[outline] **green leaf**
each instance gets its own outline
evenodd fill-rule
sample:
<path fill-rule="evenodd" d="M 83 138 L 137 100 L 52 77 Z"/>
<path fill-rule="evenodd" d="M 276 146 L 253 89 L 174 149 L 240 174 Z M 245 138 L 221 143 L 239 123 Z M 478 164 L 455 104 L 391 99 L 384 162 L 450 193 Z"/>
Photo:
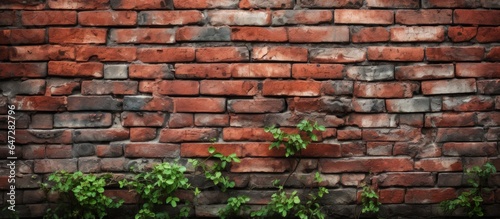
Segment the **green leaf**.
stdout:
<path fill-rule="evenodd" d="M 215 153 L 216 149 L 212 146 L 211 145 L 208 149 L 208 152 L 211 154 Z"/>

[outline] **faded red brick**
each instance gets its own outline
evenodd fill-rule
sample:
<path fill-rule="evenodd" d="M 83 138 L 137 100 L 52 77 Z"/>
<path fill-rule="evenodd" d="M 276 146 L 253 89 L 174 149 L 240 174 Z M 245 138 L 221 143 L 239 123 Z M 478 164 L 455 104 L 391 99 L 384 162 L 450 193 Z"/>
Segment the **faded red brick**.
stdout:
<path fill-rule="evenodd" d="M 84 61 L 95 60 L 107 62 L 112 61 L 121 61 L 130 62 L 136 60 L 136 53 L 137 49 L 134 47 L 108 47 L 86 46 L 78 46 L 76 50 L 76 61 Z"/>
<path fill-rule="evenodd" d="M 137 24 L 137 12 L 133 11 L 86 11 L 78 13 L 78 21 L 80 25 L 85 26 L 131 26 Z"/>
<path fill-rule="evenodd" d="M 139 16 L 138 23 L 140 25 L 181 25 L 198 24 L 204 20 L 204 15 L 200 11 L 194 10 L 178 10 L 176 11 L 143 11 L 139 13 L 138 18 Z"/>
<path fill-rule="evenodd" d="M 50 61 L 48 64 L 48 76 L 77 77 L 86 77 L 103 78 L 103 64 L 96 62 L 87 62 L 81 63 L 66 61 Z"/>
<path fill-rule="evenodd" d="M 211 113 L 220 112 L 224 112 L 226 107 L 226 100 L 223 98 L 174 98 L 174 112 L 204 112 Z"/>
<path fill-rule="evenodd" d="M 409 25 L 419 25 L 442 24 L 452 24 L 452 10 L 436 9 L 430 9 L 428 10 L 400 10 L 396 11 L 395 20 L 396 18 L 396 23 L 400 24 Z"/>
<path fill-rule="evenodd" d="M 50 43 L 59 44 L 102 44 L 106 43 L 107 33 L 107 29 L 87 28 L 48 28 L 48 38 Z"/>
<path fill-rule="evenodd" d="M 335 42 L 349 42 L 349 28 L 346 26 L 304 26 L 302 27 L 288 27 L 288 33 L 289 41 L 296 43 L 314 43 Z"/>
<path fill-rule="evenodd" d="M 424 49 L 420 47 L 368 47 L 368 60 L 379 61 L 423 61 L 424 57 Z"/>
<path fill-rule="evenodd" d="M 287 29 L 283 27 L 231 27 L 231 41 L 248 41 L 253 42 L 251 41 L 266 42 L 285 42 L 288 40 L 288 36 Z"/>
<path fill-rule="evenodd" d="M 267 80 L 263 82 L 263 87 L 262 91 L 263 95 L 270 96 L 320 96 L 321 84 L 322 83 L 313 81 L 279 81 Z"/>
<path fill-rule="evenodd" d="M 191 47 L 169 47 L 167 48 L 141 48 L 137 49 L 137 59 L 143 62 L 152 63 L 175 62 L 190 62 L 195 60 L 195 49 Z"/>
<path fill-rule="evenodd" d="M 135 29 L 111 29 L 110 36 L 110 40 L 117 43 L 133 43 L 154 44 L 170 44 L 175 43 L 175 30 L 171 28 L 137 28 Z"/>
<path fill-rule="evenodd" d="M 460 9 L 456 9 L 454 12 L 454 23 L 457 24 L 483 25 L 500 25 L 500 19 L 497 18 L 500 17 L 500 11 L 496 10 L 478 10 Z"/>
<path fill-rule="evenodd" d="M 249 61 L 249 57 L 250 57 L 248 49 L 245 47 L 205 47 L 201 48 L 196 48 L 196 61 L 199 62 L 236 62 Z"/>
<path fill-rule="evenodd" d="M 75 25 L 77 22 L 77 11 L 21 11 L 21 21 L 24 26 L 37 26 L 58 25 Z"/>
<path fill-rule="evenodd" d="M 124 156 L 134 158 L 138 157 L 155 158 L 175 158 L 179 156 L 180 152 L 180 146 L 175 144 L 155 143 L 130 143 L 124 145 Z"/>
<path fill-rule="evenodd" d="M 188 128 L 184 129 L 162 129 L 160 132 L 160 136 L 159 141 L 162 142 L 210 142 L 213 138 L 217 138 L 219 133 L 218 133 L 217 129 L 203 128 Z"/>
<path fill-rule="evenodd" d="M 356 10 L 346 9 L 336 9 L 334 15 L 334 22 L 337 24 L 375 24 L 388 25 L 394 23 L 394 15 L 393 11 L 385 10 L 372 10 L 360 9 Z"/>
<path fill-rule="evenodd" d="M 477 34 L 477 27 L 466 27 L 458 26 L 448 27 L 448 35 L 450 39 L 454 42 L 464 42 L 472 40 Z"/>
<path fill-rule="evenodd" d="M 357 43 L 379 42 L 385 42 L 389 41 L 390 37 L 390 33 L 389 32 L 386 28 L 382 27 L 364 27 L 360 28 L 353 28 L 353 30 L 351 38 L 352 42 Z"/>
<path fill-rule="evenodd" d="M 486 78 L 500 78 L 500 63 L 457 63 L 456 66 L 456 75 L 459 77 L 465 77 Z"/>
<path fill-rule="evenodd" d="M 428 61 L 478 61 L 482 60 L 485 52 L 483 47 L 474 47 L 427 47 L 425 53 L 426 51 L 426 56 Z"/>
<path fill-rule="evenodd" d="M 231 95 L 232 96 L 253 96 L 257 94 L 258 90 L 258 81 L 241 80 L 239 81 L 234 80 L 228 81 L 208 80 L 204 80 L 200 82 L 200 94 L 208 95 L 227 96 Z"/>

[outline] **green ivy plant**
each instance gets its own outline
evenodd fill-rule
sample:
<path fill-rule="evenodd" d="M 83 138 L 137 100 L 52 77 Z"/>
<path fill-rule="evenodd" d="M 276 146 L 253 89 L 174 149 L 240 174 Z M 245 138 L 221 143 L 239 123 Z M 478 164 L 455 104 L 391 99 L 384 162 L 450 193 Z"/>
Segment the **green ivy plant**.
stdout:
<path fill-rule="evenodd" d="M 184 175 L 186 167 L 173 163 L 168 163 L 164 162 L 154 166 L 152 170 L 147 172 L 143 172 L 136 175 L 133 180 L 129 180 L 125 179 L 119 182 L 121 188 L 126 187 L 136 191 L 140 196 L 143 202 L 142 206 L 138 213 L 135 216 L 136 219 L 154 218 L 170 218 L 170 216 L 167 212 L 156 210 L 163 205 L 169 205 L 176 208 L 181 200 L 173 193 L 179 189 L 190 189 L 191 187 L 187 179 Z M 183 206 L 180 210 L 178 217 L 188 217 L 190 209 L 186 206 Z"/>
<path fill-rule="evenodd" d="M 379 207 L 381 204 L 379 201 L 379 197 L 375 190 L 369 186 L 367 185 L 366 185 L 362 187 L 361 199 L 362 209 L 361 213 L 370 213 L 368 212 L 374 213 L 378 213 L 379 211 Z"/>
<path fill-rule="evenodd" d="M 282 145 L 284 145 L 286 151 L 285 156 L 287 157 L 292 156 L 307 148 L 311 141 L 316 141 L 318 140 L 317 136 L 312 132 L 316 130 L 319 131 L 325 131 L 325 127 L 317 124 L 317 121 L 313 124 L 306 120 L 302 120 L 297 126 L 297 128 L 300 132 L 293 135 L 293 133 L 286 133 L 280 129 L 273 126 L 265 128 L 265 132 L 271 133 L 275 141 L 270 145 L 269 149 L 278 148 Z M 300 131 L 304 133 L 310 138 L 308 139 L 303 139 L 301 135 Z"/>
<path fill-rule="evenodd" d="M 242 196 L 244 195 L 240 196 L 232 197 L 228 198 L 226 207 L 218 211 L 219 217 L 222 218 L 220 219 L 241 217 L 250 210 L 250 207 L 245 204 L 251 200 L 248 196 Z"/>
<path fill-rule="evenodd" d="M 55 183 L 49 190 L 47 184 L 43 184 L 42 187 L 53 192 L 57 192 L 61 195 L 60 202 L 57 208 L 53 209 L 48 209 L 44 217 L 48 219 L 57 218 L 80 218 L 87 219 L 102 218 L 107 215 L 107 209 L 116 208 L 120 207 L 123 203 L 123 200 L 114 200 L 104 195 L 104 187 L 111 183 L 111 175 L 109 174 L 100 175 L 88 174 L 83 174 L 81 171 L 70 173 L 63 171 L 59 171 L 51 174 L 48 179 L 49 181 Z"/>
<path fill-rule="evenodd" d="M 440 205 L 443 210 L 448 213 L 452 212 L 458 208 L 465 208 L 469 217 L 473 217 L 475 216 L 480 217 L 484 216 L 482 205 L 483 202 L 482 193 L 486 192 L 490 189 L 485 188 L 488 178 L 497 171 L 495 167 L 490 163 L 486 163 L 481 167 L 475 166 L 466 170 L 465 173 L 468 177 L 467 182 L 473 187 L 469 190 L 461 193 L 457 198 L 450 200 L 443 201 Z"/>

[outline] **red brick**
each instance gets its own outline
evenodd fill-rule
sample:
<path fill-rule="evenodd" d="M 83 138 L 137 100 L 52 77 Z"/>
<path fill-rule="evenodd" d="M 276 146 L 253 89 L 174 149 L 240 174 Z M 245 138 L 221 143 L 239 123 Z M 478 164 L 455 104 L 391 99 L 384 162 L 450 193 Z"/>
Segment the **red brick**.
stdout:
<path fill-rule="evenodd" d="M 77 22 L 77 13 L 74 11 L 21 11 L 21 21 L 24 26 L 37 26 L 58 25 L 75 25 Z"/>
<path fill-rule="evenodd" d="M 395 78 L 398 80 L 418 80 L 437 79 L 450 78 L 454 78 L 454 64 L 440 64 L 438 65 L 417 65 L 401 66 L 397 66 L 395 70 Z"/>
<path fill-rule="evenodd" d="M 478 111 L 493 110 L 495 104 L 494 99 L 488 96 L 459 96 L 455 97 L 443 97 L 442 110 L 461 111 Z"/>
<path fill-rule="evenodd" d="M 48 145 L 45 150 L 46 156 L 48 158 L 54 158 L 58 159 L 65 158 L 72 158 L 72 146 L 70 145 Z"/>
<path fill-rule="evenodd" d="M 158 0 L 137 0 L 133 1 L 125 0 L 111 0 L 111 7 L 114 9 L 134 9 L 138 10 L 157 9 L 172 9 L 172 2 L 170 1 Z"/>
<path fill-rule="evenodd" d="M 89 62 L 81 63 L 66 61 L 50 61 L 48 64 L 48 76 L 71 77 L 86 77 L 103 78 L 103 64 L 96 62 Z"/>
<path fill-rule="evenodd" d="M 321 83 L 314 81 L 281 81 L 265 80 L 263 84 L 262 94 L 266 96 L 320 96 Z"/>
<path fill-rule="evenodd" d="M 345 186 L 359 186 L 365 179 L 365 174 L 342 174 L 341 177 L 341 184 Z"/>
<path fill-rule="evenodd" d="M 481 43 L 485 43 L 500 42 L 500 27 L 479 27 L 478 32 L 476 38 L 477 41 Z"/>
<path fill-rule="evenodd" d="M 111 128 L 109 129 L 83 129 L 75 130 L 74 132 L 73 141 L 76 142 L 103 142 L 118 141 L 125 140 L 129 139 L 129 130 L 127 129 L 115 128 Z"/>
<path fill-rule="evenodd" d="M 47 74 L 47 64 L 45 63 L 0 63 L 0 78 L 42 78 L 46 76 Z"/>
<path fill-rule="evenodd" d="M 367 155 L 378 156 L 388 156 L 392 155 L 393 148 L 394 144 L 391 142 L 368 142 L 366 147 Z"/>
<path fill-rule="evenodd" d="M 422 93 L 425 95 L 450 94 L 463 93 L 476 93 L 477 89 L 476 88 L 476 79 L 453 79 L 451 80 L 443 80 L 423 81 L 421 84 Z"/>
<path fill-rule="evenodd" d="M 288 27 L 288 33 L 289 41 L 295 43 L 314 43 L 335 42 L 349 42 L 349 28 L 346 26 L 304 26 L 302 27 Z"/>
<path fill-rule="evenodd" d="M 442 24 L 452 24 L 452 10 L 434 9 L 430 9 L 428 10 L 400 10 L 396 11 L 395 20 L 396 18 L 396 23 L 400 24 L 409 25 L 419 25 Z"/>
<path fill-rule="evenodd" d="M 248 49 L 245 47 L 206 47 L 202 48 L 196 48 L 196 61 L 199 62 L 234 62 L 249 61 L 250 57 Z"/>
<path fill-rule="evenodd" d="M 180 146 L 175 144 L 155 143 L 130 143 L 124 145 L 124 156 L 133 158 L 137 157 L 156 158 L 175 158 L 179 156 L 180 152 Z"/>
<path fill-rule="evenodd" d="M 465 127 L 461 128 L 438 128 L 435 141 L 438 142 L 460 141 L 468 142 L 475 141 L 482 141 L 484 138 L 485 130 L 482 128 L 478 127 L 468 128 L 470 127 L 464 128 Z"/>
<path fill-rule="evenodd" d="M 0 30 L 0 44 L 10 44 L 14 45 L 21 44 L 41 44 L 45 43 L 45 33 L 46 33 L 45 29 L 2 29 L 4 30 Z"/>
<path fill-rule="evenodd" d="M 23 111 L 64 111 L 66 108 L 66 97 L 62 97 L 40 96 L 16 96 L 12 103 L 16 106 L 16 110 Z"/>
<path fill-rule="evenodd" d="M 436 177 L 432 173 L 416 172 L 414 173 L 385 173 L 380 175 L 376 177 L 377 185 L 384 187 L 398 187 L 396 186 L 410 187 L 419 186 L 417 187 L 428 186 L 434 186 L 434 181 L 435 183 Z"/>
<path fill-rule="evenodd" d="M 397 1 L 391 0 L 367 0 L 366 3 L 368 7 L 377 8 L 419 8 L 419 0 L 401 0 Z"/>
<path fill-rule="evenodd" d="M 423 61 L 424 57 L 424 49 L 419 47 L 368 47 L 368 60 L 379 61 Z"/>
<path fill-rule="evenodd" d="M 456 66 L 456 75 L 459 77 L 466 77 L 487 78 L 500 78 L 500 64 L 498 63 L 457 63 Z"/>
<path fill-rule="evenodd" d="M 238 173 L 253 172 L 269 172 L 276 173 L 285 172 L 291 169 L 291 164 L 288 160 L 284 159 L 262 158 L 244 158 L 238 163 L 232 163 L 230 171 Z"/>
<path fill-rule="evenodd" d="M 286 42 L 288 39 L 288 35 L 287 30 L 283 27 L 231 27 L 231 41 L 248 41 L 253 42 L 251 41 L 266 42 Z"/>
<path fill-rule="evenodd" d="M 239 99 L 228 100 L 228 111 L 236 113 L 265 113 L 280 112 L 285 109 L 285 101 L 281 99 L 253 99 L 249 100 L 243 99 L 237 100 Z"/>
<path fill-rule="evenodd" d="M 337 139 L 345 141 L 346 140 L 358 140 L 362 138 L 362 134 L 361 129 L 355 128 L 346 128 L 348 129 L 337 130 Z"/>
<path fill-rule="evenodd" d="M 326 48 L 322 49 L 310 49 L 309 55 L 310 57 L 310 62 L 329 63 L 351 63 L 362 62 L 366 60 L 366 54 L 365 49 L 353 48 Z"/>
<path fill-rule="evenodd" d="M 161 111 L 172 112 L 174 106 L 172 98 L 160 96 L 125 96 L 123 100 L 123 110 L 136 111 Z"/>
<path fill-rule="evenodd" d="M 194 118 L 193 114 L 183 113 L 172 113 L 174 114 L 170 114 L 170 117 L 168 123 L 168 127 L 171 128 L 177 128 L 190 127 L 194 125 Z"/>
<path fill-rule="evenodd" d="M 87 28 L 48 28 L 48 38 L 50 43 L 57 44 L 105 44 L 107 36 L 107 29 Z"/>
<path fill-rule="evenodd" d="M 360 28 L 353 28 L 353 29 L 351 38 L 352 42 L 357 43 L 380 42 L 385 42 L 389 41 L 390 37 L 390 33 L 389 32 L 386 28 L 382 27 L 364 27 Z"/>
<path fill-rule="evenodd" d="M 448 27 L 448 35 L 450 39 L 454 42 L 464 42 L 472 40 L 477 34 L 477 27 L 466 27 L 458 26 Z"/>
<path fill-rule="evenodd" d="M 85 26 L 131 26 L 137 24 L 137 12 L 133 11 L 86 11 L 78 13 L 78 21 L 80 25 Z"/>
<path fill-rule="evenodd" d="M 108 145 L 96 145 L 96 155 L 99 157 L 118 157 L 123 156 L 123 145 L 121 144 L 112 144 Z"/>
<path fill-rule="evenodd" d="M 346 125 L 354 125 L 360 127 L 396 127 L 397 125 L 397 119 L 395 114 L 351 114 L 347 117 L 346 121 Z"/>
<path fill-rule="evenodd" d="M 443 154 L 449 156 L 474 156 L 478 157 L 483 156 L 496 156 L 498 153 L 497 148 L 497 144 L 494 142 L 472 142 L 470 143 L 445 143 L 443 146 Z"/>
<path fill-rule="evenodd" d="M 25 159 L 41 159 L 45 158 L 45 145 L 27 145 L 22 147 L 22 158 Z"/>
<path fill-rule="evenodd" d="M 243 64 L 239 63 L 237 64 L 233 64 L 230 66 L 230 70 L 232 77 L 237 78 L 289 78 L 291 74 L 291 64 L 276 63 L 278 64 L 264 63 L 259 63 Z"/>
<path fill-rule="evenodd" d="M 422 4 L 424 8 L 471 8 L 480 7 L 480 3 L 479 1 L 461 0 L 423 0 Z"/>
<path fill-rule="evenodd" d="M 208 20 L 211 25 L 216 26 L 224 25 L 239 26 L 266 26 L 271 24 L 271 15 L 270 11 L 258 10 L 251 11 L 241 10 L 213 10 L 208 12 Z"/>
<path fill-rule="evenodd" d="M 215 8 L 237 8 L 238 6 L 239 0 L 173 0 L 174 7 L 177 9 L 196 9 Z"/>
<path fill-rule="evenodd" d="M 426 171 L 431 172 L 441 172 L 458 171 L 462 171 L 462 162 L 460 158 L 430 158 L 426 159 L 422 159 L 415 162 L 415 169 L 418 170 Z"/>
<path fill-rule="evenodd" d="M 229 124 L 229 115 L 225 114 L 195 114 L 195 117 L 194 122 L 196 126 L 200 126 L 204 127 L 211 126 L 218 126 L 222 127 L 230 125 Z"/>
<path fill-rule="evenodd" d="M 1 12 L 0 13 L 0 26 L 11 26 L 16 20 L 16 16 L 15 11 L 3 11 Z"/>
<path fill-rule="evenodd" d="M 136 47 L 107 47 L 85 46 L 78 46 L 76 52 L 76 60 L 79 61 L 97 60 L 100 61 L 121 61 L 130 62 L 136 59 Z"/>
<path fill-rule="evenodd" d="M 377 158 L 368 158 L 362 157 L 364 158 L 330 159 L 322 159 L 319 161 L 320 171 L 323 173 L 332 173 L 355 172 L 370 172 L 372 173 L 388 171 L 396 171 L 400 172 L 411 171 L 413 170 L 413 163 L 411 159 L 407 158 L 397 158 L 393 157 Z"/>
<path fill-rule="evenodd" d="M 42 160 L 35 160 L 34 163 L 34 172 L 37 173 L 51 173 L 57 171 L 64 170 L 68 172 L 73 172 L 77 171 L 77 160 L 75 159 L 44 159 Z"/>
<path fill-rule="evenodd" d="M 137 59 L 143 62 L 151 63 L 174 62 L 190 62 L 195 60 L 195 49 L 191 47 L 175 47 L 163 48 L 141 48 L 137 49 Z"/>
<path fill-rule="evenodd" d="M 500 79 L 495 79 L 493 80 L 481 80 L 477 81 L 478 93 L 483 94 L 500 94 Z"/>
<path fill-rule="evenodd" d="M 275 61 L 306 62 L 308 59 L 308 53 L 307 48 L 299 47 L 293 47 L 278 46 L 274 47 L 253 47 L 252 52 L 252 60 L 261 61 Z"/>
<path fill-rule="evenodd" d="M 485 52 L 483 47 L 426 47 L 426 56 L 428 61 L 478 61 L 482 60 Z"/>
<path fill-rule="evenodd" d="M 112 29 L 110 33 L 110 41 L 118 43 L 130 43 L 151 44 L 170 44 L 175 43 L 175 30 L 171 28 L 137 28 L 135 29 Z"/>
<path fill-rule="evenodd" d="M 129 66 L 129 78 L 150 79 L 172 79 L 173 77 L 172 67 L 171 65 L 163 64 L 132 64 L 130 65 Z"/>
<path fill-rule="evenodd" d="M 239 96 L 253 96 L 257 94 L 258 90 L 258 81 L 241 81 L 243 80 L 238 81 L 234 80 L 230 81 L 206 80 L 200 81 L 200 94 L 209 95 L 226 96 L 230 95 Z"/>
<path fill-rule="evenodd" d="M 388 128 L 382 129 L 364 129 L 362 133 L 363 137 L 363 140 L 368 141 L 411 141 L 418 140 L 421 136 L 421 130 L 417 128 L 403 127 L 395 129 L 386 129 Z"/>
<path fill-rule="evenodd" d="M 101 171 L 125 171 L 126 169 L 125 167 L 128 161 L 126 158 L 121 157 L 119 158 L 104 158 L 100 159 L 100 165 Z"/>
<path fill-rule="evenodd" d="M 354 112 L 384 112 L 385 110 L 385 101 L 380 99 L 358 99 L 356 98 L 352 100 L 352 107 Z"/>
<path fill-rule="evenodd" d="M 78 79 L 77 80 L 65 79 L 52 79 L 47 81 L 47 86 L 46 93 L 51 95 L 52 96 L 69 95 L 73 93 L 75 91 L 80 90 L 80 83 Z"/>
<path fill-rule="evenodd" d="M 500 112 L 485 112 L 483 113 L 477 113 L 477 121 L 479 125 L 482 125 L 487 127 L 496 126 L 500 126 Z"/>
<path fill-rule="evenodd" d="M 114 111 L 122 109 L 122 102 L 109 96 L 69 96 L 67 100 L 68 104 L 68 111 L 75 111 L 98 110 L 105 110 L 110 111 L 114 110 Z"/>
<path fill-rule="evenodd" d="M 391 41 L 394 42 L 443 42 L 444 40 L 445 31 L 443 27 L 437 26 L 435 27 L 395 27 L 391 28 Z"/>
<path fill-rule="evenodd" d="M 93 1 L 77 0 L 48 0 L 48 4 L 49 8 L 54 9 L 68 9 L 85 10 L 106 9 L 110 8 L 109 7 L 108 5 L 110 0 L 97 0 Z"/>
<path fill-rule="evenodd" d="M 74 47 L 54 45 L 43 45 L 41 46 L 23 46 L 11 47 L 10 52 L 10 61 L 38 61 L 59 60 L 75 60 L 75 49 Z"/>
<path fill-rule="evenodd" d="M 139 13 L 139 22 L 138 20 L 139 25 L 182 25 L 197 24 L 201 23 L 204 19 L 204 15 L 200 11 L 194 10 L 180 10 L 178 11 L 143 11 Z"/>
<path fill-rule="evenodd" d="M 73 143 L 72 138 L 72 130 L 59 130 L 61 129 L 53 130 L 26 130 L 22 129 L 20 130 L 16 130 L 16 143 L 21 144 L 27 144 L 31 143 L 42 144 L 69 144 Z"/>
<path fill-rule="evenodd" d="M 384 82 L 374 83 L 358 82 L 354 82 L 354 96 L 358 97 L 369 98 L 405 98 L 412 97 L 414 92 L 418 91 L 418 85 L 414 83 L 402 82 Z"/>
<path fill-rule="evenodd" d="M 414 204 L 416 203 L 421 204 L 440 203 L 440 202 L 456 198 L 456 193 L 455 189 L 449 188 L 411 188 L 413 189 L 408 189 L 406 192 L 405 199 L 405 203 Z"/>
<path fill-rule="evenodd" d="M 144 127 L 162 127 L 164 124 L 166 120 L 166 114 L 158 112 L 142 112 L 138 113 L 134 112 L 122 112 L 121 114 L 122 126 L 127 127 L 131 127 L 129 126 L 135 127 L 139 126 L 139 127 L 143 126 Z"/>
<path fill-rule="evenodd" d="M 272 141 L 273 139 L 272 135 L 269 133 L 265 132 L 263 128 L 224 128 L 223 131 L 223 140 L 226 141 Z"/>
<path fill-rule="evenodd" d="M 0 5 L 0 9 L 19 10 L 17 9 L 28 10 L 43 10 L 45 7 L 45 2 L 43 1 L 27 2 L 23 2 L 19 0 L 8 0 L 10 1 L 5 1 L 1 4 Z"/>
<path fill-rule="evenodd" d="M 210 41 L 231 41 L 231 29 L 227 26 L 219 26 L 215 27 L 209 26 L 205 26 L 201 27 L 197 26 L 184 26 L 186 27 L 181 27 L 177 29 L 176 36 L 176 41 L 203 41 L 201 42 Z"/>
<path fill-rule="evenodd" d="M 351 100 L 347 98 L 339 97 L 331 97 L 326 96 L 318 98 L 297 98 L 299 97 L 293 98 L 288 99 L 288 106 L 291 111 L 309 112 L 310 113 L 316 112 L 339 113 L 345 113 L 351 111 Z"/>
<path fill-rule="evenodd" d="M 135 142 L 141 142 L 148 141 L 152 140 L 156 138 L 156 129 L 154 128 L 144 128 L 140 127 L 142 128 L 130 128 L 130 141 Z"/>
<path fill-rule="evenodd" d="M 339 64 L 293 64 L 292 69 L 292 78 L 303 79 L 311 78 L 316 79 L 343 79 L 344 66 Z"/>
<path fill-rule="evenodd" d="M 360 157 L 365 155 L 366 149 L 366 143 L 360 141 L 357 141 L 353 142 L 346 142 L 341 144 L 342 156 L 343 157 Z"/>
<path fill-rule="evenodd" d="M 246 9 L 257 8 L 265 8 L 280 9 L 289 8 L 287 9 L 293 8 L 294 4 L 294 0 L 278 0 L 274 1 L 258 0 L 241 0 L 238 7 Z"/>
<path fill-rule="evenodd" d="M 164 95 L 175 96 L 179 95 L 184 96 L 189 96 L 198 95 L 199 93 L 199 83 L 196 81 L 186 81 L 182 80 L 174 81 L 164 80 L 162 81 L 161 81 L 156 84 L 156 88 L 158 93 Z"/>
<path fill-rule="evenodd" d="M 383 204 L 397 204 L 402 203 L 404 202 L 405 190 L 403 189 L 396 189 L 392 188 L 390 189 L 383 189 L 379 190 L 379 201 Z"/>
<path fill-rule="evenodd" d="M 223 98 L 174 98 L 174 112 L 205 112 L 209 113 L 224 112 L 226 107 L 226 100 Z"/>
<path fill-rule="evenodd" d="M 203 128 L 188 128 L 186 129 L 162 129 L 160 132 L 160 136 L 159 141 L 162 142 L 210 142 L 213 138 L 217 138 L 219 133 L 217 129 Z"/>
<path fill-rule="evenodd" d="M 363 5 L 363 1 L 361 0 L 344 0 L 332 1 L 314 0 L 311 0 L 307 1 L 300 1 L 300 5 L 303 7 L 308 8 L 359 8 Z"/>
<path fill-rule="evenodd" d="M 394 23 L 394 15 L 393 11 L 385 10 L 369 10 L 361 9 L 363 10 L 340 9 L 336 9 L 334 15 L 334 22 L 337 24 L 375 24 L 388 25 Z"/>
<path fill-rule="evenodd" d="M 493 61 L 500 61 L 500 47 L 492 47 L 488 53 L 487 54 L 485 58 L 486 60 Z"/>
<path fill-rule="evenodd" d="M 0 61 L 9 60 L 9 54 L 10 48 L 6 46 L 0 46 Z"/>
<path fill-rule="evenodd" d="M 425 117 L 425 127 L 453 127 L 474 126 L 475 124 L 475 113 L 471 112 L 470 113 L 464 112 L 458 113 L 446 112 L 444 113 L 434 113 L 426 114 Z"/>
<path fill-rule="evenodd" d="M 175 64 L 175 76 L 178 78 L 220 78 L 218 79 L 227 78 L 231 78 L 231 70 L 229 64 Z"/>
<path fill-rule="evenodd" d="M 101 81 L 97 81 L 82 81 L 82 89 L 81 93 L 84 95 L 105 95 L 109 94 L 120 95 L 130 95 L 137 94 L 138 82 L 136 81 L 113 81 L 109 80 Z"/>
<path fill-rule="evenodd" d="M 70 128 L 75 128 L 96 127 L 110 127 L 112 124 L 112 115 L 109 113 L 101 113 L 97 112 L 93 113 L 72 113 L 66 112 L 64 113 L 54 114 L 54 119 L 53 126 L 59 128 L 63 127 Z"/>
<path fill-rule="evenodd" d="M 483 25 L 500 25 L 500 19 L 497 18 L 500 17 L 500 11 L 496 10 L 472 10 L 462 9 L 458 9 L 454 11 L 454 23 L 456 24 L 460 24 Z"/>
<path fill-rule="evenodd" d="M 427 112 L 431 111 L 431 99 L 426 97 L 413 97 L 415 98 L 407 99 L 387 99 L 386 102 L 386 107 L 388 112 Z"/>
<path fill-rule="evenodd" d="M 333 20 L 333 15 L 332 11 L 326 10 L 276 10 L 278 11 L 273 11 L 272 16 L 272 25 L 276 25 L 299 24 L 305 24 L 312 25 L 310 24 L 331 23 Z"/>

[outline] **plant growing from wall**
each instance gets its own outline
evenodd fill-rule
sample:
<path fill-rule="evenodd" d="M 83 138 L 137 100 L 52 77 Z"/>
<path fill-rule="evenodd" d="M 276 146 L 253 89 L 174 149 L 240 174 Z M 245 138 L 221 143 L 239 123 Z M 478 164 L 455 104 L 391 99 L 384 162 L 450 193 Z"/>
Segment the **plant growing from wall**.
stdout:
<path fill-rule="evenodd" d="M 468 177 L 467 181 L 472 187 L 470 190 L 463 192 L 455 199 L 445 201 L 441 202 L 441 207 L 445 212 L 450 213 L 459 208 L 465 208 L 469 217 L 473 217 L 475 216 L 482 217 L 484 214 L 482 205 L 483 201 L 482 194 L 489 191 L 489 189 L 485 187 L 488 179 L 492 174 L 496 173 L 496 169 L 491 163 L 487 163 L 480 167 L 475 166 L 466 170 L 465 173 Z"/>
<path fill-rule="evenodd" d="M 381 204 L 379 201 L 379 197 L 377 193 L 373 188 L 368 185 L 364 185 L 362 188 L 361 196 L 361 200 L 362 208 L 361 213 L 378 213 L 380 209 L 378 208 Z"/>
<path fill-rule="evenodd" d="M 51 174 L 48 179 L 49 181 L 55 183 L 50 189 L 50 191 L 57 192 L 61 195 L 58 205 L 55 209 L 49 209 L 43 218 L 79 218 L 87 219 L 102 218 L 106 216 L 107 209 L 116 208 L 120 207 L 123 203 L 123 200 L 116 201 L 104 195 L 104 187 L 111 183 L 111 175 L 109 174 L 100 175 L 88 174 L 83 174 L 81 171 L 70 173 L 64 171 L 60 171 Z M 48 184 L 43 184 L 42 187 L 48 190 Z"/>

